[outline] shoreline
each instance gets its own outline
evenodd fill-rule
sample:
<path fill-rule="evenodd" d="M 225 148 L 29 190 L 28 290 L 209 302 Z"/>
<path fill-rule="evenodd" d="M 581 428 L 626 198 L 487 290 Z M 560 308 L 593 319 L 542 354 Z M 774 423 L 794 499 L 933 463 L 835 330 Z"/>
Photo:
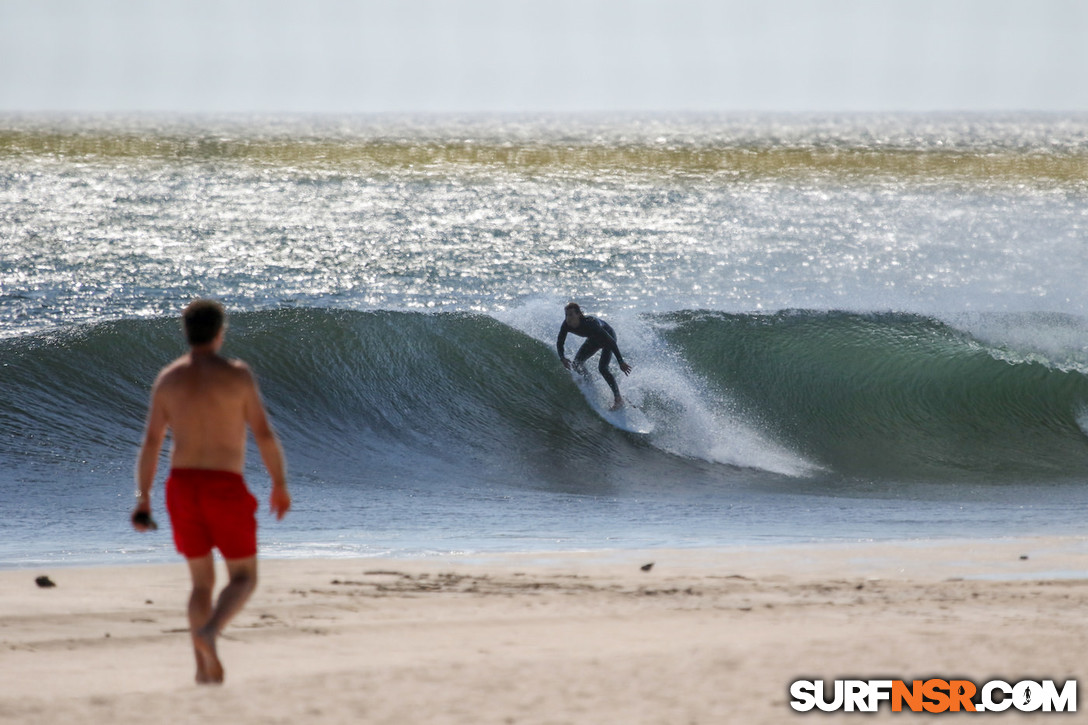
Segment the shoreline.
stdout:
<path fill-rule="evenodd" d="M 228 674 L 224 687 L 195 686 L 184 609 L 189 580 L 183 563 L 0 571 L 0 718 L 7 722 L 196 722 L 214 718 L 238 722 L 515 723 L 779 722 L 796 715 L 789 707 L 788 685 L 796 679 L 957 677 L 974 681 L 1084 678 L 1088 630 L 1088 537 L 1034 537 L 1013 539 L 822 544 L 702 550 L 671 549 L 474 555 L 442 558 L 263 559 L 257 593 L 224 634 L 220 649 Z M 933 716 L 890 712 L 887 708 L 868 719 L 918 722 Z M 33 581 L 40 574 L 49 574 L 57 586 L 42 590 Z M 821 716 L 822 721 L 856 718 L 852 713 Z M 1003 713 L 1003 721 L 1020 721 L 1019 713 Z"/>
<path fill-rule="evenodd" d="M 924 563 L 934 563 L 950 576 L 963 576 L 1018 579 L 1035 576 L 1046 578 L 1088 578 L 1088 536 L 1066 534 L 1046 535 L 1029 534 L 1000 537 L 942 537 L 899 539 L 820 540 L 681 547 L 635 547 L 405 553 L 382 554 L 280 555 L 262 550 L 258 554 L 261 564 L 300 562 L 399 562 L 457 566 L 474 564 L 500 566 L 504 563 L 536 566 L 567 561 L 588 564 L 671 558 L 682 560 L 690 567 L 701 561 L 706 566 L 720 565 L 723 558 L 789 569 L 788 555 L 803 555 L 808 565 L 818 562 L 834 567 L 843 557 L 863 569 L 879 570 L 894 561 L 896 570 L 903 574 Z M 169 567 L 185 563 L 170 543 L 168 554 L 155 556 L 156 560 L 142 560 L 143 554 L 120 552 L 105 561 L 0 562 L 0 579 L 19 573 Z M 1083 567 L 1066 569 L 1067 557 L 1084 555 Z M 944 550 L 963 550 L 968 557 L 945 558 Z M 1041 552 L 1046 558 L 1032 560 L 1032 552 Z M 221 554 L 215 553 L 217 564 L 222 564 Z M 850 552 L 866 552 L 860 558 Z M 1044 561 L 1050 568 L 1039 566 Z"/>

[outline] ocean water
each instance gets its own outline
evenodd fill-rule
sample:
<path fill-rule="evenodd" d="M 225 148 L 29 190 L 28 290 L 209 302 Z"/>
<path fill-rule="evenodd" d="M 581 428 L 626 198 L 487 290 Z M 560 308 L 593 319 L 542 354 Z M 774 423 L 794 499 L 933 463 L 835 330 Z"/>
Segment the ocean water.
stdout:
<path fill-rule="evenodd" d="M 0 567 L 175 560 L 162 500 L 163 459 L 154 496 L 161 531 L 140 536 L 129 527 L 134 465 L 151 380 L 161 366 L 184 351 L 177 314 L 195 296 L 218 297 L 232 312 L 225 352 L 252 364 L 287 454 L 296 509 L 281 523 L 261 511 L 262 556 L 420 556 L 475 552 L 752 545 L 771 543 L 1084 533 L 1088 483 L 1088 116 L 1014 115 L 903 116 L 383 117 L 0 117 Z M 598 417 L 555 356 L 554 341 L 568 300 L 612 323 L 634 374 L 619 380 L 625 396 L 655 423 L 650 435 L 625 434 Z M 254 453 L 246 477 L 263 502 L 269 483 Z"/>

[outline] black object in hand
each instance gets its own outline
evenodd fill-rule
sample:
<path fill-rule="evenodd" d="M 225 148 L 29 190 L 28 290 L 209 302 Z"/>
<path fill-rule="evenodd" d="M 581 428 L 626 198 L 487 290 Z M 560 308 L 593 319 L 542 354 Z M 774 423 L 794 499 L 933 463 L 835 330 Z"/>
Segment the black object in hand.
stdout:
<path fill-rule="evenodd" d="M 157 530 L 158 526 L 148 511 L 138 511 L 133 514 L 132 521 L 135 525 L 143 526 L 152 531 Z"/>

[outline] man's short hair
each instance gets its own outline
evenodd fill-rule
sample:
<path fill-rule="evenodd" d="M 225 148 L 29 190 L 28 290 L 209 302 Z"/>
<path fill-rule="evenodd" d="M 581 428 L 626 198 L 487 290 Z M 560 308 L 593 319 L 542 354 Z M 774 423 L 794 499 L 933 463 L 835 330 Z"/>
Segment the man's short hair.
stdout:
<path fill-rule="evenodd" d="M 197 299 L 190 303 L 182 313 L 183 327 L 187 341 L 192 346 L 204 345 L 213 341 L 222 329 L 226 320 L 226 313 L 223 307 L 219 302 L 208 299 Z"/>
<path fill-rule="evenodd" d="M 579 315 L 583 314 L 579 304 L 574 302 L 570 302 L 564 307 L 565 312 L 572 310 L 575 310 Z"/>

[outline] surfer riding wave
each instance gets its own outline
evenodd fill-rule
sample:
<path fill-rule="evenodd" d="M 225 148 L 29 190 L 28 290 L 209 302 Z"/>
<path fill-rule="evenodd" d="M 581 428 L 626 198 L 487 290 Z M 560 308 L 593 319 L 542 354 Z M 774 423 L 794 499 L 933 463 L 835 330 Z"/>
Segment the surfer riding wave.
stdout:
<path fill-rule="evenodd" d="M 610 388 L 614 396 L 614 403 L 611 410 L 618 410 L 624 406 L 617 382 L 608 367 L 614 354 L 622 372 L 626 375 L 630 374 L 633 367 L 625 362 L 617 344 L 615 331 L 608 323 L 593 316 L 586 316 L 577 303 L 571 302 L 565 306 L 565 319 L 560 329 L 556 343 L 558 354 L 566 369 L 572 369 L 583 375 L 587 375 L 584 364 L 593 354 L 602 351 L 598 367 L 599 372 Z M 568 333 L 587 338 L 576 354 L 573 362 L 566 357 L 565 344 Z"/>

